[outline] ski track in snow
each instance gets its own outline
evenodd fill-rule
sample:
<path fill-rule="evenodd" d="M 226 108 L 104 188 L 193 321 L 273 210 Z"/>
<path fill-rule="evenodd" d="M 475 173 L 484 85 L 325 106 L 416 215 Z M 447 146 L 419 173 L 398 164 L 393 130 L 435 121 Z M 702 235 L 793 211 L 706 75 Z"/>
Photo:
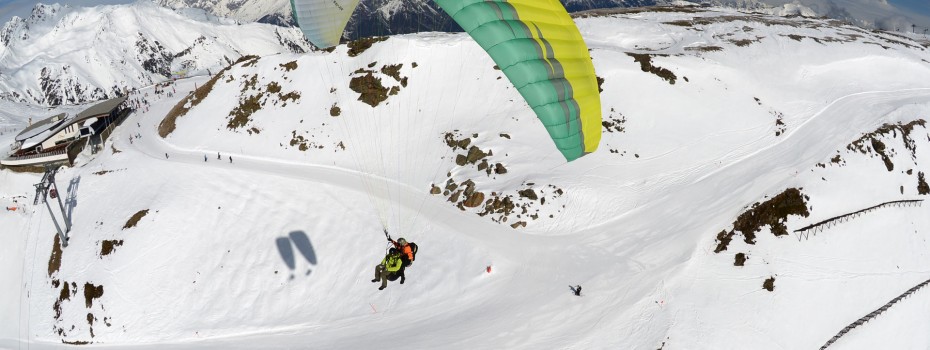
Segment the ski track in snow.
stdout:
<path fill-rule="evenodd" d="M 747 173 L 746 169 L 772 164 L 771 159 L 794 159 L 790 162 L 773 162 L 780 164 L 777 168 L 771 166 L 767 178 L 756 182 L 760 186 L 777 183 L 785 174 L 804 170 L 822 155 L 842 147 L 862 131 L 888 122 L 869 116 L 886 115 L 900 105 L 927 101 L 930 97 L 930 87 L 889 91 L 870 91 L 851 94 L 836 99 L 795 128 L 781 141 L 757 151 L 741 154 L 740 149 L 729 152 L 736 159 L 695 180 L 690 186 L 681 186 L 674 191 L 707 192 L 688 195 L 712 197 L 717 185 L 693 186 L 700 183 L 733 181 L 726 174 Z M 138 121 L 143 125 L 144 137 L 135 141 L 131 146 L 154 160 L 165 161 L 163 153 L 168 152 L 171 158 L 166 161 L 192 166 L 260 173 L 337 186 L 357 192 L 361 177 L 373 175 L 337 167 L 233 154 L 234 164 L 226 162 L 228 154 L 219 162 L 214 156 L 218 152 L 208 149 L 182 149 L 157 136 L 156 129 L 161 119 L 152 111 Z M 291 331 L 301 333 L 320 327 L 296 326 L 244 334 L 230 335 L 209 340 L 223 347 L 247 348 L 271 339 L 282 344 L 298 344 L 304 336 L 300 334 L 290 335 Z M 461 214 L 453 207 L 438 206 L 438 210 L 427 210 L 422 214 L 430 221 L 446 222 L 452 227 L 473 227 L 480 222 Z M 712 163 L 697 166 L 654 179 L 643 192 L 664 193 L 660 188 L 674 187 L 677 181 L 716 165 Z M 645 268 L 639 259 L 650 260 L 641 252 L 621 252 L 600 248 L 600 254 L 579 257 L 577 264 L 582 266 L 588 263 L 584 260 L 598 261 L 609 255 L 617 261 L 627 261 L 640 265 L 640 272 Z M 824 130 L 834 130 L 839 123 L 846 125 L 845 132 L 830 133 L 831 137 L 820 137 L 815 149 L 809 149 L 803 157 L 792 154 L 791 141 L 824 135 Z M 822 275 L 796 276 L 805 280 L 846 280 L 884 274 L 859 271 L 823 271 Z M 480 239 L 489 239 L 492 235 L 511 244 L 527 244 L 528 237 L 490 233 L 506 229 L 497 224 L 483 223 L 484 230 L 471 230 L 459 234 L 476 235 L 475 231 L 488 232 Z M 577 231 L 577 237 L 592 236 L 584 234 L 612 224 L 635 213 L 628 212 Z M 554 252 L 561 239 L 531 239 L 535 246 L 549 246 Z M 523 258 L 522 266 L 542 266 L 549 257 Z M 647 203 L 635 212 L 666 210 L 655 204 Z M 389 179 L 378 179 L 393 182 L 413 194 L 417 194 L 414 189 Z M 681 277 L 677 272 L 666 276 L 665 281 L 673 281 Z M 512 258 L 518 258 L 519 254 L 512 250 L 500 251 Z M 680 264 L 687 264 L 690 259 L 688 254 L 682 254 Z M 928 271 L 910 271 L 916 277 L 925 275 Z M 601 242 L 587 240 L 586 244 L 593 248 Z M 616 315 L 600 314 L 597 321 Z M 401 203 L 411 209 L 416 210 L 416 204 Z M 131 131 L 132 116 L 124 128 Z M 868 109 L 871 113 L 850 113 Z M 129 146 L 119 138 L 121 147 Z M 675 211 L 664 214 L 674 218 Z M 861 116 L 850 121 L 849 115 Z M 493 250 L 497 243 L 485 247 Z M 203 155 L 208 155 L 208 162 L 203 161 Z M 174 105 L 162 102 L 163 107 Z M 695 215 L 682 212 L 676 215 Z M 740 203 L 733 203 L 732 207 L 739 207 Z M 624 269 L 619 262 L 617 268 Z M 760 336 L 766 334 L 759 329 Z"/>

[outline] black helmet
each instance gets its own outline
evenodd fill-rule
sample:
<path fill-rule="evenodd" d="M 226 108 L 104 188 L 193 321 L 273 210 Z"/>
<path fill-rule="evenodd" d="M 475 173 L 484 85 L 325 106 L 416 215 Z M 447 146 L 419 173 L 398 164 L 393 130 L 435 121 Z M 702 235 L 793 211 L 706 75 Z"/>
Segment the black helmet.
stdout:
<path fill-rule="evenodd" d="M 395 248 L 390 248 L 389 250 L 389 254 L 394 254 L 398 253 L 397 249 Z"/>
<path fill-rule="evenodd" d="M 401 246 L 406 245 L 407 245 L 407 241 L 403 238 L 402 237 L 397 240 L 397 241 Z"/>

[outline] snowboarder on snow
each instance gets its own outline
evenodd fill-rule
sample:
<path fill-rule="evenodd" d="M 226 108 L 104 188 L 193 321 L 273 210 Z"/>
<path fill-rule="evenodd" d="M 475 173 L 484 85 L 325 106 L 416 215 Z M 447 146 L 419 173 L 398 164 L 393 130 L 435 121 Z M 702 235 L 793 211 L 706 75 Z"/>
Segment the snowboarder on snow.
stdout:
<path fill-rule="evenodd" d="M 375 277 L 372 281 L 374 283 L 380 280 L 382 283 L 378 290 L 383 290 L 387 285 L 387 281 L 389 280 L 393 281 L 400 277 L 403 284 L 403 276 L 401 256 L 395 248 L 391 248 L 389 252 L 378 266 L 376 266 Z"/>

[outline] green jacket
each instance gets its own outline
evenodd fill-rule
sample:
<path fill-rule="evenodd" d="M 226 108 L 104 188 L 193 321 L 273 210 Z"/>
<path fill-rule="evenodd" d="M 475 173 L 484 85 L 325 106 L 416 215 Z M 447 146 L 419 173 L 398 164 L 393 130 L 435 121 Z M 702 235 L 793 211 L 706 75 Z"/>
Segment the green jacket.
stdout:
<path fill-rule="evenodd" d="M 399 254 L 389 254 L 382 260 L 381 264 L 385 266 L 388 272 L 396 272 L 400 270 L 402 265 L 402 261 Z"/>

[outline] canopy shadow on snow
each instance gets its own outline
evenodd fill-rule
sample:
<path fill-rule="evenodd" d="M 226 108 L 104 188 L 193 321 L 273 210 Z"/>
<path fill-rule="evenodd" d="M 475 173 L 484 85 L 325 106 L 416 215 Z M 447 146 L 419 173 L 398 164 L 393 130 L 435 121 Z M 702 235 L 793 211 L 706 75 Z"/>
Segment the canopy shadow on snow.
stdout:
<path fill-rule="evenodd" d="M 294 270 L 295 268 L 295 259 L 292 247 L 289 238 L 285 237 L 278 237 L 276 240 L 276 244 L 279 252 L 282 258 L 289 269 Z"/>
<path fill-rule="evenodd" d="M 291 240 L 306 260 L 312 265 L 316 265 L 317 261 L 314 250 L 310 241 L 308 237 L 305 232 L 301 231 L 293 231 L 288 234 Z"/>
<path fill-rule="evenodd" d="M 275 243 L 282 259 L 291 271 L 296 270 L 296 259 L 294 251 L 294 247 L 309 264 L 316 265 L 317 261 L 316 255 L 311 243 L 307 235 L 304 231 L 292 231 L 285 237 L 280 237 L 276 238 Z M 307 275 L 311 272 L 308 270 Z"/>

